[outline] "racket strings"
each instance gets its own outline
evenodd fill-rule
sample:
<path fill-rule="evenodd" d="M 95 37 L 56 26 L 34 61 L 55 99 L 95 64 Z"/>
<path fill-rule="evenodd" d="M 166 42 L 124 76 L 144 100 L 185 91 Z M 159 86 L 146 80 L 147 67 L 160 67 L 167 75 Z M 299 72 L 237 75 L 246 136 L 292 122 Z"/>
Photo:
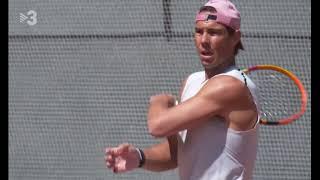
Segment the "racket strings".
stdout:
<path fill-rule="evenodd" d="M 261 71 L 259 70 L 253 72 L 248 75 L 257 86 L 259 94 L 259 101 L 261 109 L 261 118 L 266 119 L 271 122 L 277 122 L 278 120 L 286 118 L 299 111 L 300 105 L 301 104 L 300 99 L 300 94 L 299 90 L 295 84 L 291 79 L 284 75 L 280 73 L 270 70 L 265 70 Z"/>

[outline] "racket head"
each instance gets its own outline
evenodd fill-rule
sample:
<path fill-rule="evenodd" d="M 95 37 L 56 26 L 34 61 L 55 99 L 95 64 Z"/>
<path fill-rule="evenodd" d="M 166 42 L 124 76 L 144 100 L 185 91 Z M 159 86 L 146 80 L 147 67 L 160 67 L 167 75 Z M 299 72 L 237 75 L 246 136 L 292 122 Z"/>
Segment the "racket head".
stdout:
<path fill-rule="evenodd" d="M 305 113 L 307 104 L 307 93 L 302 83 L 298 77 L 288 70 L 284 68 L 279 66 L 266 64 L 267 65 L 260 65 L 252 66 L 248 68 L 241 70 L 249 77 L 254 81 L 257 86 L 259 92 L 261 111 L 260 124 L 267 125 L 285 125 L 289 124 L 298 119 Z"/>

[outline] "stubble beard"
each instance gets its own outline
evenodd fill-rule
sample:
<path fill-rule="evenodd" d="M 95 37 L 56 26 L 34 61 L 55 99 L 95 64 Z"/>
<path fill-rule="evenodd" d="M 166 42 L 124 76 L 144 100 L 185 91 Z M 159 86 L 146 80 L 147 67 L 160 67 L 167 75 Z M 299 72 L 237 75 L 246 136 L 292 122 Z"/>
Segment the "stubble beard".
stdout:
<path fill-rule="evenodd" d="M 207 78 L 211 78 L 213 76 L 217 74 L 223 73 L 227 68 L 233 65 L 235 65 L 235 61 L 233 56 L 232 58 L 227 59 L 222 61 L 221 63 L 217 64 L 206 64 L 208 65 L 202 64 L 202 65 L 206 73 Z"/>

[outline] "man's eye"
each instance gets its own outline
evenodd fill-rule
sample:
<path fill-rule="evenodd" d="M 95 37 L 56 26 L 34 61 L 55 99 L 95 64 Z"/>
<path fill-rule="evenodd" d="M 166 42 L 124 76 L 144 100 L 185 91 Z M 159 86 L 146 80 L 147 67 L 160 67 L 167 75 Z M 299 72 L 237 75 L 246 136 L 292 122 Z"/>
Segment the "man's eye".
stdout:
<path fill-rule="evenodd" d="M 208 34 L 213 35 L 215 35 L 219 33 L 216 31 L 208 31 Z"/>
<path fill-rule="evenodd" d="M 196 28 L 195 33 L 200 34 L 202 33 L 202 31 L 197 29 Z"/>

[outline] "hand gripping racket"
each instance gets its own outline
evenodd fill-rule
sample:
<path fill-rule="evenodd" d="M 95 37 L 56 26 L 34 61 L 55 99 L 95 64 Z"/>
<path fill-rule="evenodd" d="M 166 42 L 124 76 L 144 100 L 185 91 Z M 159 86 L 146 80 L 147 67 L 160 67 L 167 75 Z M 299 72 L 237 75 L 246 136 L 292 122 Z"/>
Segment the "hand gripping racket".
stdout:
<path fill-rule="evenodd" d="M 260 100 L 261 112 L 260 124 L 267 125 L 286 125 L 293 122 L 299 118 L 305 113 L 307 104 L 307 93 L 303 85 L 297 76 L 288 70 L 278 66 L 274 65 L 257 65 L 241 70 L 245 73 L 251 78 L 258 88 Z"/>

